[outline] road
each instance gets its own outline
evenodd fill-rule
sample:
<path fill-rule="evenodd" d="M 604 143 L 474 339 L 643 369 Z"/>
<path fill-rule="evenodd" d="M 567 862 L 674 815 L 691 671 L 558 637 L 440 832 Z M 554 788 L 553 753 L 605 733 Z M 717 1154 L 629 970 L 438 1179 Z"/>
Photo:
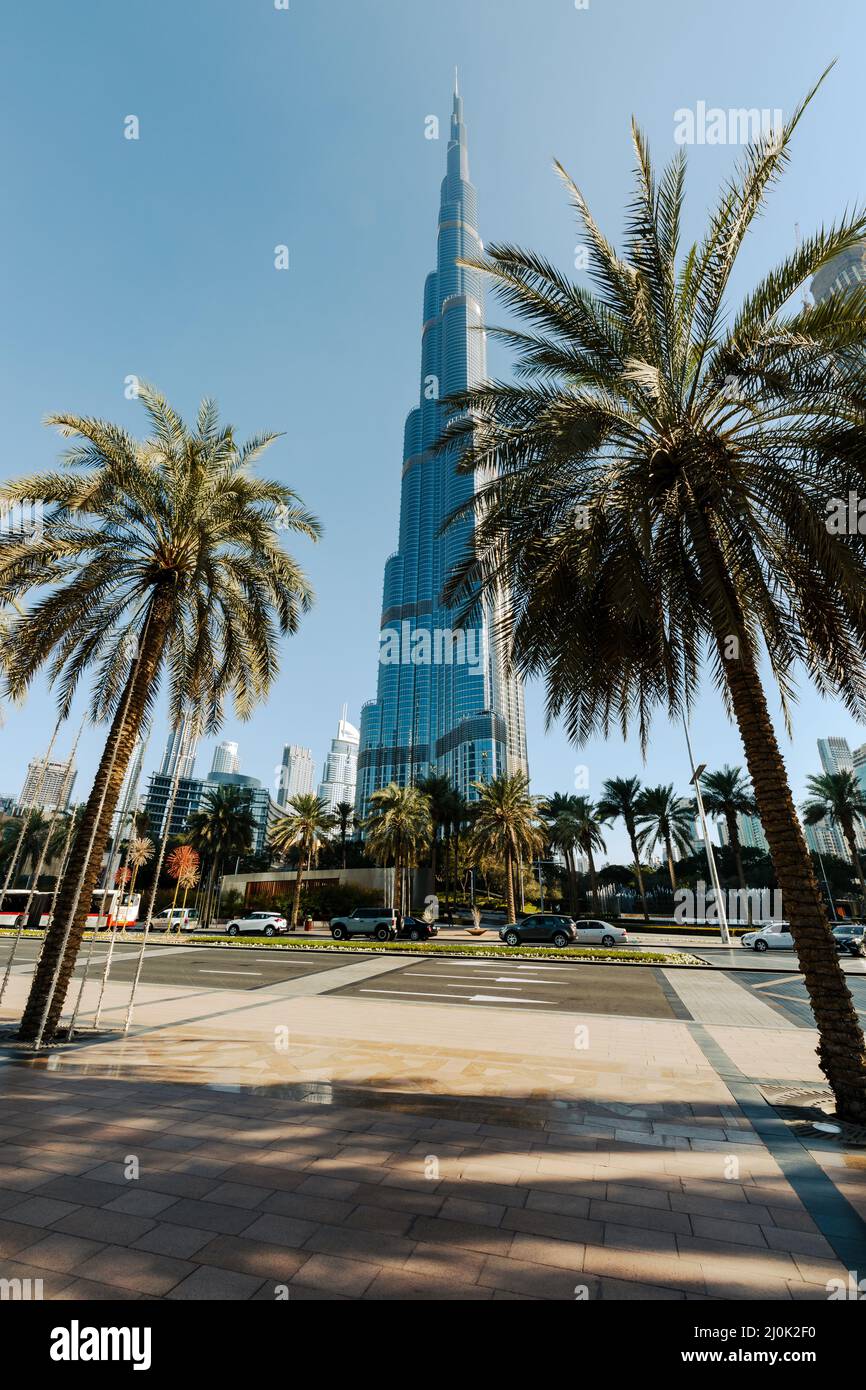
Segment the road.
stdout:
<path fill-rule="evenodd" d="M 147 944 L 141 980 L 147 985 L 180 987 L 203 992 L 226 990 L 285 995 L 314 992 L 318 995 L 352 997 L 380 1007 L 389 1002 L 449 1004 L 461 1008 L 512 1008 L 518 1013 L 529 1011 L 560 1012 L 668 1020 L 712 1017 L 749 1026 L 780 1018 L 793 1027 L 813 1027 L 804 985 L 790 953 L 773 953 L 774 959 L 734 950 L 747 960 L 709 973 L 650 967 L 583 965 L 562 961 L 526 961 L 503 951 L 501 960 L 412 956 L 407 959 L 370 952 L 297 953 L 251 948 L 178 946 L 159 939 Z M 113 953 L 111 979 L 116 983 L 133 982 L 141 942 L 117 942 Z M 849 983 L 862 1020 L 866 1026 L 866 980 L 859 961 L 849 961 Z M 30 973 L 40 943 L 25 938 L 16 956 L 16 973 Z M 88 978 L 100 978 L 109 938 L 96 941 Z M 9 958 L 10 937 L 0 939 L 0 970 Z M 82 976 L 89 943 L 85 943 L 75 974 Z"/>

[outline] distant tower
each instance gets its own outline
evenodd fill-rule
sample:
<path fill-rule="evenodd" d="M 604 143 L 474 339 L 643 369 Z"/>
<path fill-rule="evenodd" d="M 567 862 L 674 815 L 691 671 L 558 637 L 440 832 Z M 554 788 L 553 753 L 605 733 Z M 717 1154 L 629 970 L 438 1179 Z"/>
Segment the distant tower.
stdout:
<path fill-rule="evenodd" d="M 190 722 L 186 722 L 170 733 L 166 746 L 160 770 L 161 775 L 173 778 L 178 771 L 181 778 L 188 779 L 193 777 L 196 754 L 199 740 L 194 733 Z"/>
<path fill-rule="evenodd" d="M 347 721 L 347 706 L 343 705 L 336 738 L 332 739 L 330 751 L 325 760 L 322 780 L 317 793 L 327 804 L 329 812 L 333 812 L 341 802 L 355 803 L 358 752 L 360 739 L 359 730 Z"/>
<path fill-rule="evenodd" d="M 36 809 L 51 811 L 57 809 L 64 810 L 68 805 L 76 770 L 71 759 L 64 761 L 39 758 L 30 761 L 20 799 L 21 810 Z"/>
<path fill-rule="evenodd" d="M 212 763 L 211 773 L 235 773 L 239 771 L 238 742 L 223 741 L 219 744 L 215 750 Z"/>
<path fill-rule="evenodd" d="M 280 779 L 278 801 L 281 806 L 286 806 L 290 800 L 296 796 L 312 792 L 314 781 L 314 767 L 311 749 L 295 745 L 285 745 L 280 772 Z"/>

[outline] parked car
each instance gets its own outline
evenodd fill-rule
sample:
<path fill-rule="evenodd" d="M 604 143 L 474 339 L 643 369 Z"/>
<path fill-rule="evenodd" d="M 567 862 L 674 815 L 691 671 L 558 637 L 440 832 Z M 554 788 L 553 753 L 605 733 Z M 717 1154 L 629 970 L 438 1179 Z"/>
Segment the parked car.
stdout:
<path fill-rule="evenodd" d="M 397 938 L 398 920 L 396 911 L 390 908 L 357 908 L 348 915 L 332 918 L 330 924 L 332 936 L 335 940 L 348 939 L 355 937 L 373 937 L 377 940 L 384 941 Z"/>
<path fill-rule="evenodd" d="M 532 914 L 515 923 L 505 925 L 500 929 L 499 936 L 510 948 L 530 943 L 545 943 L 560 947 L 564 947 L 575 943 L 577 936 L 573 920 L 568 916 L 549 914 Z"/>
<path fill-rule="evenodd" d="M 429 939 L 438 935 L 438 926 L 434 923 L 430 923 L 420 918 L 409 916 L 402 918 L 402 923 L 397 932 L 398 939 L 406 939 L 414 941 Z"/>
<path fill-rule="evenodd" d="M 778 923 L 769 923 L 757 930 L 745 933 L 740 939 L 743 947 L 752 949 L 761 954 L 771 949 L 780 950 L 794 949 L 794 940 L 789 928 L 789 924 L 785 921 Z"/>
<path fill-rule="evenodd" d="M 628 943 L 628 934 L 625 928 L 600 919 L 576 919 L 575 924 L 578 942 L 585 944 L 600 944 L 605 947 L 610 948 Z"/>
<path fill-rule="evenodd" d="M 866 926 L 862 923 L 847 923 L 833 928 L 833 935 L 837 950 L 841 953 L 845 952 L 854 956 L 866 957 Z"/>
<path fill-rule="evenodd" d="M 150 930 L 156 932 L 165 931 L 196 931 L 199 927 L 198 910 L 194 908 L 176 908 L 166 909 L 152 918 Z M 144 923 L 138 924 L 143 927 Z"/>
<path fill-rule="evenodd" d="M 264 910 L 256 910 L 242 917 L 238 916 L 232 919 L 226 929 L 226 933 L 230 936 L 236 936 L 243 933 L 263 935 L 269 938 L 289 931 L 287 919 L 278 913 Z"/>

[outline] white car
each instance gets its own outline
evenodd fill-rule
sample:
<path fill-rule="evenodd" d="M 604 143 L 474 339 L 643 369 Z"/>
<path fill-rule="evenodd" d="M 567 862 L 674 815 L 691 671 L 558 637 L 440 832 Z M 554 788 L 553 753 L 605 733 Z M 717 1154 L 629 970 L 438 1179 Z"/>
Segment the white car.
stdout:
<path fill-rule="evenodd" d="M 574 923 L 578 942 L 600 944 L 606 947 L 613 947 L 628 943 L 628 932 L 623 928 L 600 919 L 576 919 Z"/>
<path fill-rule="evenodd" d="M 199 929 L 198 912 L 196 908 L 174 908 L 164 910 L 152 918 L 150 930 L 155 932 L 166 931 L 194 931 Z M 137 925 L 143 926 L 143 922 Z"/>
<path fill-rule="evenodd" d="M 242 917 L 233 917 L 225 931 L 230 936 L 236 936 L 243 933 L 262 935 L 270 937 L 288 932 L 289 928 L 285 917 L 278 913 L 261 910 L 257 910 Z"/>
<path fill-rule="evenodd" d="M 764 952 L 771 949 L 776 950 L 789 950 L 794 949 L 794 940 L 787 922 L 767 924 L 759 930 L 745 933 L 741 938 L 741 945 L 746 948 L 752 949 L 758 952 Z"/>

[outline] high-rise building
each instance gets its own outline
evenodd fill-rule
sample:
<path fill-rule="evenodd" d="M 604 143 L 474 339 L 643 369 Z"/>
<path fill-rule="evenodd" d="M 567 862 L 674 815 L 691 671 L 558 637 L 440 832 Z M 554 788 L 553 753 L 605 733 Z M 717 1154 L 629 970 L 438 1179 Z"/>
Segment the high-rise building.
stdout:
<path fill-rule="evenodd" d="M 333 813 L 341 802 L 355 803 L 358 752 L 360 736 L 358 729 L 347 721 L 347 708 L 344 704 L 337 732 L 325 761 L 322 780 L 318 789 L 318 796 L 326 802 L 329 811 Z"/>
<path fill-rule="evenodd" d="M 314 783 L 314 765 L 311 749 L 295 745 L 285 745 L 279 775 L 278 803 L 284 807 L 293 797 L 312 792 Z"/>
<path fill-rule="evenodd" d="M 202 808 L 208 795 L 224 787 L 235 787 L 243 791 L 253 817 L 252 853 L 261 854 L 266 848 L 268 832 L 279 811 L 269 792 L 258 780 L 238 773 L 212 772 L 205 778 L 181 778 L 177 783 L 169 828 L 169 832 L 173 837 L 185 834 L 189 817 Z M 151 836 L 158 840 L 165 832 L 168 807 L 172 792 L 173 779 L 160 771 L 151 775 L 143 807 L 149 819 Z"/>
<path fill-rule="evenodd" d="M 40 809 L 45 811 L 62 810 L 68 806 L 72 787 L 77 773 L 71 758 L 65 761 L 39 758 L 30 761 L 19 801 L 20 809 Z"/>
<path fill-rule="evenodd" d="M 178 728 L 171 731 L 167 742 L 160 770 L 161 775 L 172 778 L 177 774 L 183 779 L 193 778 L 195 762 L 199 739 L 194 733 L 191 722 L 185 722 Z"/>
<path fill-rule="evenodd" d="M 855 775 L 862 789 L 866 792 L 866 743 L 852 751 L 852 757 Z"/>
<path fill-rule="evenodd" d="M 238 742 L 223 741 L 215 749 L 210 773 L 237 773 L 239 769 Z"/>
<path fill-rule="evenodd" d="M 820 759 L 824 772 L 828 774 L 836 774 L 846 771 L 854 772 L 853 756 L 849 745 L 846 739 L 834 736 L 823 739 L 817 739 L 817 745 Z"/>
<path fill-rule="evenodd" d="M 469 550 L 475 521 L 470 514 L 441 533 L 441 527 L 455 508 L 474 497 L 476 479 L 456 471 L 457 450 L 434 452 L 448 417 L 442 402 L 453 394 L 479 384 L 487 376 L 481 273 L 457 263 L 463 258 L 476 259 L 484 252 L 477 229 L 476 191 L 469 179 L 467 139 L 462 100 L 455 88 L 446 173 L 441 189 L 437 268 L 427 276 L 424 294 L 419 405 L 407 417 L 404 440 L 398 550 L 385 562 L 377 696 L 362 709 L 356 804 L 357 814 L 366 814 L 370 793 L 391 781 L 404 785 L 433 772 L 446 776 L 464 797 L 475 798 L 471 783 L 527 767 L 522 684 L 505 673 L 496 625 L 497 614 L 485 601 L 470 620 L 442 602 L 442 587 Z"/>
<path fill-rule="evenodd" d="M 741 847 L 760 850 L 764 853 L 769 853 L 769 846 L 759 817 L 738 813 L 736 818 L 739 837 Z M 723 847 L 729 845 L 729 838 L 727 824 L 723 818 L 716 821 L 719 844 Z"/>
<path fill-rule="evenodd" d="M 820 302 L 830 296 L 833 292 L 856 288 L 866 284 L 866 243 L 861 243 L 835 257 L 816 274 L 811 283 L 811 291 L 816 302 Z"/>

